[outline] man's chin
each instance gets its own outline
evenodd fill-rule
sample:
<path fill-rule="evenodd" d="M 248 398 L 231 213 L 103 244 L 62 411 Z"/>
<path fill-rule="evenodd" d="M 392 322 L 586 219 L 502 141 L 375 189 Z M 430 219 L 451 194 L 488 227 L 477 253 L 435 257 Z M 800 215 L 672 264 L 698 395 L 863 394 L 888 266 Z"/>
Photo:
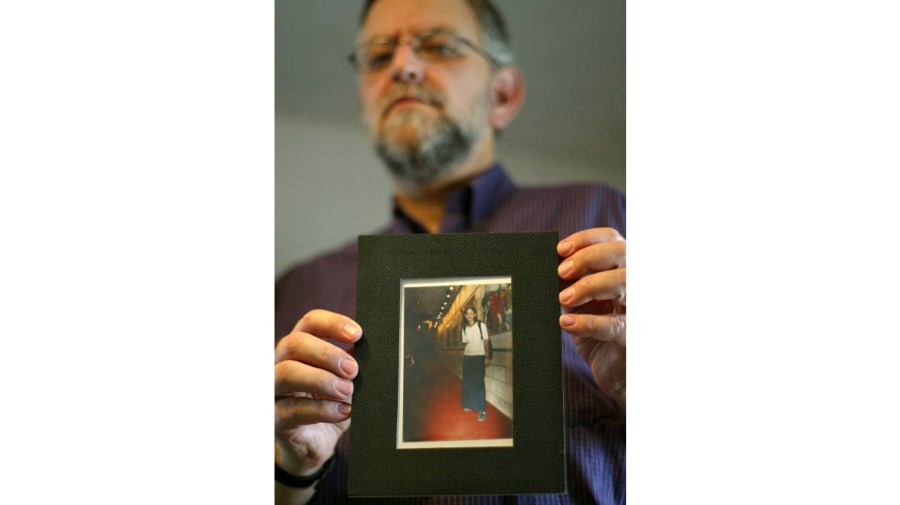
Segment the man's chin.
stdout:
<path fill-rule="evenodd" d="M 417 152 L 422 145 L 428 143 L 434 133 L 430 128 L 416 128 L 411 125 L 405 125 L 400 128 L 393 128 L 382 132 L 380 139 L 383 144 L 393 150 Z"/>

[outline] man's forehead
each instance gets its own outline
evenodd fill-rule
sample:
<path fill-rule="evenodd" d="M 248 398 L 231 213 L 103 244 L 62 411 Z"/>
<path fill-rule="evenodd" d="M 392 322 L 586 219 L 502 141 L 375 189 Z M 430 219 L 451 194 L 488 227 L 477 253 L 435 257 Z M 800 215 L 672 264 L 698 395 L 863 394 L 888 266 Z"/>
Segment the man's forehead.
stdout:
<path fill-rule="evenodd" d="M 465 0 L 377 0 L 373 4 L 359 33 L 359 40 L 365 40 L 373 37 L 384 36 L 397 37 L 407 35 L 414 35 L 438 28 L 449 30 L 471 38 L 478 38 L 478 24 L 474 14 Z"/>

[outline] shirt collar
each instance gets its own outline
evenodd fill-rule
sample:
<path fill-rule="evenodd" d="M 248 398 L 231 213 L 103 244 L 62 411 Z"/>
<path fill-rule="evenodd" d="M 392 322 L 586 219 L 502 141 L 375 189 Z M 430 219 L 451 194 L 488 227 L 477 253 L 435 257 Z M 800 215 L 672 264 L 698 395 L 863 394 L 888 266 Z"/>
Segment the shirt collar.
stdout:
<path fill-rule="evenodd" d="M 496 163 L 468 183 L 450 194 L 447 200 L 447 207 L 439 230 L 442 234 L 472 230 L 476 231 L 486 226 L 486 222 L 506 199 L 514 193 L 516 188 L 512 180 L 500 164 Z M 394 221 L 389 230 L 398 233 L 425 233 L 426 229 L 400 209 L 395 198 L 393 207 Z"/>

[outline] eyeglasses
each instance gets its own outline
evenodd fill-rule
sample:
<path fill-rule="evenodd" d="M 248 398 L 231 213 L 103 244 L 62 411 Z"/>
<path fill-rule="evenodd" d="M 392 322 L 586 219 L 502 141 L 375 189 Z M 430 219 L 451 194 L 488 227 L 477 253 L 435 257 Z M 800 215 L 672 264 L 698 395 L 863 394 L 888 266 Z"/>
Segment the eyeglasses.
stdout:
<path fill-rule="evenodd" d="M 362 73 L 372 73 L 380 71 L 389 66 L 398 47 L 404 44 L 408 44 L 418 59 L 426 63 L 438 63 L 455 60 L 464 56 L 463 46 L 466 46 L 487 59 L 492 66 L 499 66 L 495 60 L 485 51 L 466 38 L 453 33 L 441 30 L 437 30 L 413 37 L 404 42 L 392 37 L 380 37 L 366 43 L 358 45 L 348 57 L 350 62 L 356 70 Z"/>

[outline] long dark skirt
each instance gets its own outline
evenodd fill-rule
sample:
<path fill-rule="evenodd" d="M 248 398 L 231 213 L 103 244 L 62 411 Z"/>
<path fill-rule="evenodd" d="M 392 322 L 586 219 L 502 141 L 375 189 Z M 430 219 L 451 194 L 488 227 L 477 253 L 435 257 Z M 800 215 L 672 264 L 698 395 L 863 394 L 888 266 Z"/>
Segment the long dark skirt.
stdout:
<path fill-rule="evenodd" d="M 482 412 L 486 411 L 485 376 L 484 356 L 479 355 L 475 356 L 463 356 L 462 404 L 462 407 Z"/>

